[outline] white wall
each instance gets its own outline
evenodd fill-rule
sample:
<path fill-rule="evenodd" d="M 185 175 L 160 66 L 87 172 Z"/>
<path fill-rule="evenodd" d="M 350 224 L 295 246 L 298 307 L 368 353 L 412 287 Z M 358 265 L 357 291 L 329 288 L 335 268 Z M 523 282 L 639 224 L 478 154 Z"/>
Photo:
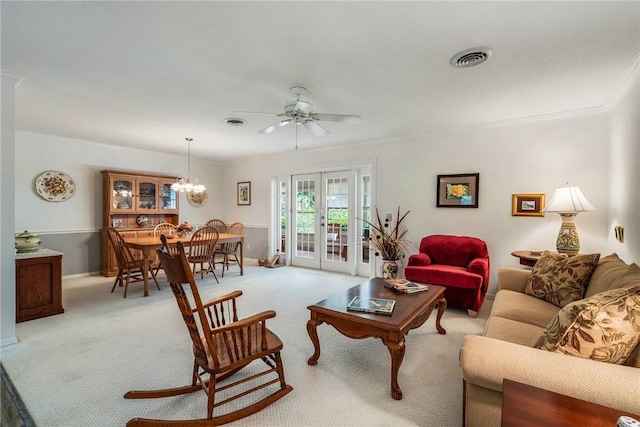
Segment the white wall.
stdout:
<path fill-rule="evenodd" d="M 557 213 L 542 217 L 511 217 L 511 202 L 513 193 L 546 193 L 549 199 L 557 187 L 569 182 L 580 187 L 597 211 L 582 213 L 577 218 L 583 252 L 600 252 L 604 254 L 612 250 L 608 241 L 609 167 L 609 119 L 606 113 L 586 117 L 501 127 L 378 145 L 358 145 L 340 150 L 292 151 L 283 155 L 235 162 L 224 166 L 222 196 L 223 218 L 234 218 L 256 225 L 268 226 L 270 217 L 270 177 L 283 172 L 308 172 L 343 163 L 372 162 L 377 165 L 377 187 L 375 197 L 381 212 L 396 212 L 398 206 L 412 211 L 406 219 L 410 237 L 416 249 L 423 236 L 439 233 L 476 236 L 488 242 L 492 267 L 490 293 L 494 293 L 498 268 L 503 267 L 518 267 L 517 259 L 510 255 L 511 251 L 531 249 L 553 249 L 561 220 Z M 438 174 L 471 173 L 480 172 L 479 209 L 436 208 L 436 183 Z M 252 181 L 252 206 L 235 206 L 235 189 L 237 181 Z"/>
<path fill-rule="evenodd" d="M 16 185 L 15 225 L 16 232 L 26 230 L 38 233 L 62 233 L 96 231 L 102 229 L 102 213 L 103 203 L 101 170 L 106 169 L 154 173 L 175 176 L 187 174 L 187 157 L 176 156 L 101 144 L 95 142 L 75 140 L 46 135 L 23 132 L 16 132 Z M 221 170 L 218 164 L 192 158 L 191 167 L 192 178 L 198 177 L 205 183 L 208 193 L 208 203 L 202 207 L 194 207 L 189 204 L 184 194 L 180 194 L 180 220 L 187 220 L 193 224 L 200 224 L 220 215 L 220 192 Z M 57 170 L 65 172 L 76 181 L 77 193 L 65 202 L 49 202 L 42 199 L 35 190 L 34 183 L 36 177 L 45 170 Z"/>
<path fill-rule="evenodd" d="M 632 87 L 612 110 L 610 115 L 611 125 L 610 133 L 611 149 L 611 155 L 609 166 L 611 179 L 609 188 L 610 196 L 610 210 L 608 220 L 608 239 L 610 247 L 624 259 L 633 259 L 640 262 L 640 224 L 638 219 L 640 214 L 640 85 L 637 79 Z M 616 241 L 612 229 L 618 225 L 623 226 L 625 238 L 623 243 Z"/>

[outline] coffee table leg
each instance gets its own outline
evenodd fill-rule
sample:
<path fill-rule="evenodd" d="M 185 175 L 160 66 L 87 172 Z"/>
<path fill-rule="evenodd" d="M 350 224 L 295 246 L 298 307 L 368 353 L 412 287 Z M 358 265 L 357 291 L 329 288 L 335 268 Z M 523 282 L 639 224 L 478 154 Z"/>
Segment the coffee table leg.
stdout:
<path fill-rule="evenodd" d="M 402 392 L 399 386 L 398 381 L 398 373 L 405 354 L 405 342 L 403 338 L 401 342 L 390 342 L 386 343 L 391 356 L 391 395 L 393 399 L 398 400 L 402 400 Z"/>
<path fill-rule="evenodd" d="M 438 312 L 436 320 L 436 327 L 438 331 L 439 334 L 446 334 L 446 330 L 441 326 L 440 322 L 443 315 L 446 309 L 447 303 L 445 298 L 443 298 L 439 300 L 438 305 Z"/>
<path fill-rule="evenodd" d="M 311 318 L 307 323 L 307 330 L 310 338 L 314 346 L 314 353 L 308 360 L 308 365 L 316 365 L 318 360 L 320 356 L 320 346 L 316 328 L 322 322 L 319 322 L 315 319 Z"/>

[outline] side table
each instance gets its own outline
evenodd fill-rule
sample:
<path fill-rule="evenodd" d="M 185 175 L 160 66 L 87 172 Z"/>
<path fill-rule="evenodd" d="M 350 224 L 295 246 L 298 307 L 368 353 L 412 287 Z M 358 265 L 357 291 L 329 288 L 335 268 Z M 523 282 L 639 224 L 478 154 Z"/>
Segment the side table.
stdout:
<path fill-rule="evenodd" d="M 541 258 L 542 255 L 534 255 L 529 251 L 515 251 L 510 254 L 513 256 L 519 258 L 519 263 L 526 266 L 533 267 L 537 261 Z"/>
<path fill-rule="evenodd" d="M 20 322 L 63 313 L 62 300 L 62 253 L 44 248 L 31 252 L 17 253 L 15 257 L 16 294 L 16 322 Z"/>
<path fill-rule="evenodd" d="M 637 415 L 574 398 L 510 380 L 503 379 L 502 418 L 501 427 L 527 427 L 550 426 L 577 427 L 590 427 L 615 426 L 618 419 L 622 416 L 629 416 L 635 419 L 640 419 Z"/>

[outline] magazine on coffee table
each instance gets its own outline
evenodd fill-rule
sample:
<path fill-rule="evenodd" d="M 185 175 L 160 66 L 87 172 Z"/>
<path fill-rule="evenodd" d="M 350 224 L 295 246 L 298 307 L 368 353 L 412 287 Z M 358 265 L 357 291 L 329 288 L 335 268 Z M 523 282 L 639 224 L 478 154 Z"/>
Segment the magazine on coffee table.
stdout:
<path fill-rule="evenodd" d="M 420 292 L 428 290 L 428 286 L 410 281 L 406 279 L 385 279 L 384 282 L 386 287 L 408 294 Z"/>
<path fill-rule="evenodd" d="M 347 311 L 355 311 L 382 314 L 391 315 L 395 304 L 395 300 L 384 299 L 380 298 L 372 298 L 357 296 L 355 296 L 347 306 Z"/>

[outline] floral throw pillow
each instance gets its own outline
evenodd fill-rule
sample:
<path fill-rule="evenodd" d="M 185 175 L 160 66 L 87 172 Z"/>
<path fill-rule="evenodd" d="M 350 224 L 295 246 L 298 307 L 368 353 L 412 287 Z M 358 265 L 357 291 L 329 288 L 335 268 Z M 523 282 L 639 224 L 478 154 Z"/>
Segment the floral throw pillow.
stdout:
<path fill-rule="evenodd" d="M 601 254 L 588 254 L 569 257 L 564 254 L 547 252 L 539 259 L 533 268 L 525 288 L 526 294 L 542 299 L 559 307 L 563 307 L 569 303 L 583 298 L 586 287 L 599 260 Z"/>
<path fill-rule="evenodd" d="M 535 347 L 550 351 L 616 364 L 624 364 L 637 346 L 640 339 L 640 286 L 609 290 L 585 299 L 568 304 L 555 316 L 547 326 Z"/>

